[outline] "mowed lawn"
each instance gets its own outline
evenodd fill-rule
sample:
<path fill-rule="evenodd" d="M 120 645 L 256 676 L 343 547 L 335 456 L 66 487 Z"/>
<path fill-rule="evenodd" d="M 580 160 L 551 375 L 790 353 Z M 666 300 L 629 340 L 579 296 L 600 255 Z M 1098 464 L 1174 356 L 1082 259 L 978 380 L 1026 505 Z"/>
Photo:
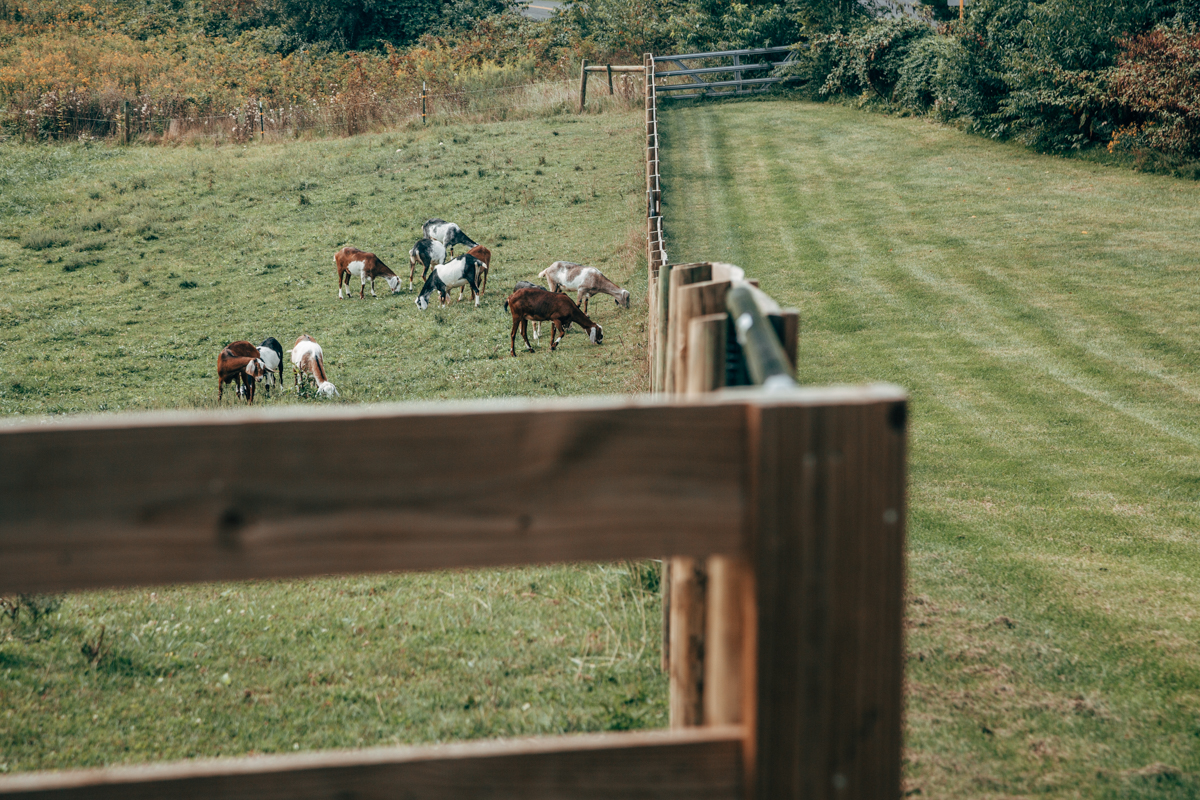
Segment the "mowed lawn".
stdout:
<path fill-rule="evenodd" d="M 193 408 L 216 414 L 239 405 L 229 392 L 218 409 L 215 367 L 218 352 L 228 341 L 276 336 L 287 349 L 302 332 L 322 343 L 337 402 L 278 392 L 255 405 L 350 403 L 472 397 L 630 393 L 644 390 L 645 287 L 640 113 L 608 113 L 399 131 L 344 139 L 223 147 L 0 146 L 0 425 L 38 414 Z M 657 567 L 642 563 L 280 581 L 74 594 L 43 620 L 0 617 L 0 772 L 461 738 L 666 726 L 666 681 L 659 668 Z M 337 300 L 332 253 L 347 242 L 375 252 L 408 282 L 408 250 L 428 217 L 450 218 L 493 251 L 492 273 L 480 308 L 465 302 L 421 312 L 408 291 L 392 296 L 380 280 L 376 298 Z M 592 316 L 606 328 L 601 347 L 575 331 L 551 354 L 547 338 L 534 354 L 508 355 L 510 318 L 501 305 L 512 286 L 560 258 L 594 264 L 633 293 L 632 309 L 618 309 L 606 296 L 591 303 Z M 467 468 L 445 484 L 470 493 L 474 478 Z M 446 430 L 446 447 L 474 434 L 468 430 Z"/>
<path fill-rule="evenodd" d="M 801 309 L 799 379 L 805 384 L 891 380 L 911 391 L 905 782 L 909 797 L 1200 797 L 1200 428 L 1200 184 L 1034 154 L 924 121 L 867 114 L 845 107 L 771 101 L 670 108 L 661 113 L 667 249 L 673 263 L 721 259 L 742 265 L 775 299 Z"/>

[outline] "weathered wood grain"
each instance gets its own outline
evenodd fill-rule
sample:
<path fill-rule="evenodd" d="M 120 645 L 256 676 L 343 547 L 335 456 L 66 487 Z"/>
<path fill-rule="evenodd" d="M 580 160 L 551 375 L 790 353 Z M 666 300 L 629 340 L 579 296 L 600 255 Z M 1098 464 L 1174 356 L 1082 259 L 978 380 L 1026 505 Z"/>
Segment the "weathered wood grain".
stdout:
<path fill-rule="evenodd" d="M 671 558 L 670 609 L 669 623 L 671 655 L 669 669 L 669 722 L 672 729 L 703 725 L 707 579 L 704 559 L 684 556 Z"/>
<path fill-rule="evenodd" d="M 688 396 L 698 396 L 715 390 L 724 386 L 726 373 L 728 313 L 719 313 L 690 318 L 688 326 L 688 346 L 686 380 L 686 392 Z"/>
<path fill-rule="evenodd" d="M 751 410 L 750 439 L 757 451 L 750 459 L 754 501 L 751 509 L 757 580 L 757 667 L 752 690 L 756 692 L 753 747 L 754 797 L 823 799 L 890 798 L 899 794 L 902 656 L 900 635 L 904 526 L 905 398 L 902 392 L 880 388 L 876 397 L 825 406 L 759 403 Z"/>
<path fill-rule="evenodd" d="M 736 551 L 741 545 L 746 412 L 735 404 L 671 405 L 648 400 L 604 399 L 537 403 L 447 404 L 447 410 L 394 407 L 370 410 L 172 414 L 101 419 L 93 423 L 36 423 L 0 428 L 0 586 L 0 592 L 32 592 L 124 585 L 626 558 Z M 471 491 L 447 498 L 445 489 L 467 474 Z"/>
<path fill-rule="evenodd" d="M 675 383 L 675 392 L 686 393 L 689 382 L 690 358 L 690 336 L 689 327 L 692 319 L 719 313 L 726 311 L 725 298 L 732 285 L 730 281 L 702 281 L 679 287 L 672 301 L 673 325 L 678 333 L 674 340 L 676 368 Z M 724 372 L 723 362 L 719 371 Z M 725 354 L 723 345 L 720 353 Z"/>
<path fill-rule="evenodd" d="M 742 724 L 744 711 L 744 674 L 747 669 L 753 670 L 754 656 L 747 648 L 748 634 L 756 624 L 754 597 L 754 574 L 748 561 L 743 556 L 710 556 L 707 560 L 707 595 L 703 699 L 705 725 Z"/>
<path fill-rule="evenodd" d="M 580 800 L 617 798 L 731 800 L 742 797 L 742 728 L 728 727 L 684 731 L 551 737 L 542 739 L 493 741 L 421 748 L 407 747 L 177 763 L 151 766 L 34 774 L 0 778 L 0 797 L 25 800 L 149 800 L 153 798 L 235 800 L 400 800 L 422 798 L 488 800 Z"/>
<path fill-rule="evenodd" d="M 704 263 L 674 265 L 672 269 L 669 289 L 671 293 L 668 332 L 666 379 L 666 392 L 683 393 L 686 385 L 682 378 L 686 370 L 686 338 L 688 333 L 687 322 L 690 318 L 680 303 L 681 290 L 691 284 L 711 280 L 712 264 Z"/>

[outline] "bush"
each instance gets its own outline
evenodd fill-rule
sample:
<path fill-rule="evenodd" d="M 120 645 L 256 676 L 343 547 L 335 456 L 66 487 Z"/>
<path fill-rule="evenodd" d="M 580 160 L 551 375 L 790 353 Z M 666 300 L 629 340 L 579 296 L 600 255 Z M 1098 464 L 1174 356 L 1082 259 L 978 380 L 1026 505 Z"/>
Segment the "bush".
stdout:
<path fill-rule="evenodd" d="M 812 47 L 821 50 L 831 66 L 819 92 L 824 95 L 872 93 L 878 98 L 889 100 L 900 77 L 901 69 L 914 43 L 935 34 L 927 24 L 906 18 L 877 21 L 858 26 L 848 33 L 832 33 L 819 38 Z"/>
<path fill-rule="evenodd" d="M 1200 32 L 1193 27 L 1174 26 L 1158 28 L 1142 35 L 1123 40 L 1117 66 L 1109 72 L 1106 98 L 1122 112 L 1124 125 L 1112 135 L 1109 150 L 1134 150 L 1146 148 L 1177 156 L 1200 156 Z"/>
<path fill-rule="evenodd" d="M 964 56 L 961 45 L 957 39 L 940 36 L 924 36 L 913 41 L 900 65 L 892 99 L 904 108 L 918 112 L 924 112 L 936 109 L 942 116 L 951 117 L 959 106 L 962 93 L 957 78 Z"/>

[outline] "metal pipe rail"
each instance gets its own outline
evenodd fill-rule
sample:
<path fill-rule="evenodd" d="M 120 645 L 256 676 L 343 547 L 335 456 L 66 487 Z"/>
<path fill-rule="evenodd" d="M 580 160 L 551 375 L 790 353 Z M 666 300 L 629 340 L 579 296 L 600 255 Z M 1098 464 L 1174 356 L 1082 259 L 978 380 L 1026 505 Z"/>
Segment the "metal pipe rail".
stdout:
<path fill-rule="evenodd" d="M 751 64 L 740 64 L 729 66 L 661 71 L 656 71 L 656 77 L 662 78 L 689 75 L 742 71 L 753 71 L 771 68 L 777 65 L 776 63 L 766 62 Z"/>
<path fill-rule="evenodd" d="M 734 56 L 757 55 L 787 52 L 792 50 L 791 46 L 775 47 L 711 52 L 664 56 L 655 56 L 652 61 L 659 62 L 674 61 L 682 59 L 692 59 Z"/>
<path fill-rule="evenodd" d="M 727 292 L 725 301 L 753 384 L 769 388 L 796 387 L 787 355 L 770 323 L 760 309 L 750 288 L 745 285 L 736 285 Z"/>
<path fill-rule="evenodd" d="M 660 85 L 657 90 L 665 92 L 688 90 L 699 90 L 720 87 L 739 87 L 749 85 L 766 85 L 786 82 L 797 79 L 794 75 L 786 77 L 776 77 L 721 81 L 705 82 L 671 85 Z"/>

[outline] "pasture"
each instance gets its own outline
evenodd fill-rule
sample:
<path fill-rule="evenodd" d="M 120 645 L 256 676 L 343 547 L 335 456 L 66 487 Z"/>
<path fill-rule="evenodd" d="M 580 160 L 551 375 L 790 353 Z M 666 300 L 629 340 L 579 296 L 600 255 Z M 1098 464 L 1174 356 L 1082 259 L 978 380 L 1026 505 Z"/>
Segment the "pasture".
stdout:
<path fill-rule="evenodd" d="M 906 795 L 930 798 L 1087 797 L 1197 797 L 1200 793 L 1200 530 L 1200 418 L 1196 416 L 1200 299 L 1200 184 L 1034 154 L 923 121 L 870 115 L 845 107 L 771 101 L 666 107 L 661 112 L 667 250 L 673 263 L 718 259 L 743 265 L 779 302 L 800 308 L 799 379 L 809 384 L 890 380 L 911 391 L 909 565 L 907 648 Z"/>
<path fill-rule="evenodd" d="M 181 408 L 217 409 L 216 357 L 228 341 L 275 336 L 288 348 L 302 332 L 320 341 L 339 400 L 259 391 L 255 405 L 636 392 L 644 390 L 645 290 L 640 115 L 621 113 L 405 130 L 341 140 L 166 148 L 90 146 L 0 147 L 0 415 L 64 414 Z M 508 735 L 666 726 L 665 678 L 659 673 L 657 570 L 641 563 L 218 585 L 75 594 L 46 618 L 0 618 L 0 772 L 184 758 Z M 408 252 L 428 217 L 450 218 L 492 251 L 492 271 L 481 303 L 417 310 L 414 293 L 392 294 L 377 280 L 377 298 L 338 301 L 333 255 L 345 243 L 373 251 L 407 282 Z M 501 305 L 512 286 L 561 258 L 593 264 L 634 294 L 630 310 L 601 297 L 590 308 L 606 333 L 599 347 L 574 330 L 551 355 L 548 339 L 534 352 L 508 356 L 510 318 Z M 472 475 L 467 470 L 446 482 L 460 492 L 472 492 Z M 473 432 L 447 429 L 444 447 Z M 239 404 L 228 390 L 222 408 Z"/>

